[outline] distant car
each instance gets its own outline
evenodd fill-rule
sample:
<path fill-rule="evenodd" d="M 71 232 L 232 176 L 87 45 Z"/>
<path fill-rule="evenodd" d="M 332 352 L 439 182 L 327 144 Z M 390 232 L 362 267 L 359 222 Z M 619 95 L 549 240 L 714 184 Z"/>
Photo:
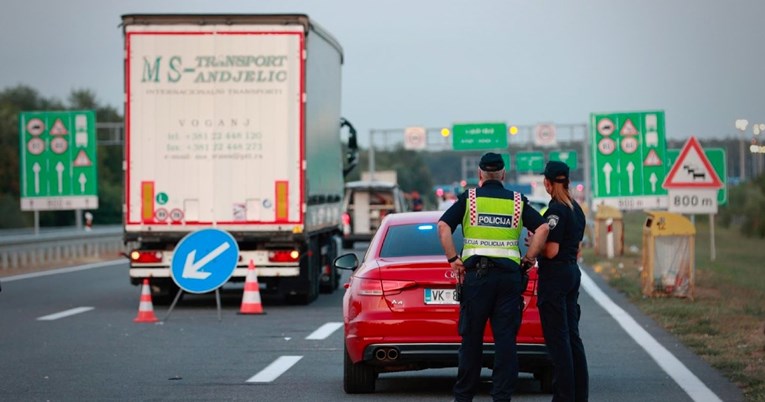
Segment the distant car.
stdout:
<path fill-rule="evenodd" d="M 334 260 L 335 268 L 354 271 L 347 282 L 343 303 L 344 331 L 344 389 L 346 393 L 374 393 L 376 380 L 381 373 L 418 370 L 432 368 L 457 367 L 461 338 L 458 333 L 459 303 L 454 300 L 455 279 L 437 235 L 437 223 L 442 211 L 401 213 L 387 216 L 371 241 L 364 260 L 360 262 L 355 254 L 345 254 Z M 537 271 L 533 267 L 529 273 L 529 282 L 523 296 L 525 304 L 522 324 L 517 338 L 520 371 L 532 373 L 542 382 L 542 390 L 551 390 L 552 364 L 547 354 L 536 301 Z M 486 326 L 484 340 L 484 366 L 491 368 L 493 364 L 494 341 L 490 325 Z M 455 245 L 463 244 L 461 227 L 453 234 Z"/>
<path fill-rule="evenodd" d="M 369 242 L 384 217 L 389 214 L 409 211 L 409 205 L 398 185 L 390 182 L 376 181 L 353 181 L 346 183 L 343 206 L 343 248 L 352 248 L 355 242 Z"/>

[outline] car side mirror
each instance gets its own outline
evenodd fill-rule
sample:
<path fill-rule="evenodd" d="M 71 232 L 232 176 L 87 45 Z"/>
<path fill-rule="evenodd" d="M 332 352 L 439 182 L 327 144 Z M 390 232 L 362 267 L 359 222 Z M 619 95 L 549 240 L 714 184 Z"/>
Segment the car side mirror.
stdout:
<path fill-rule="evenodd" d="M 349 253 L 336 257 L 333 264 L 337 269 L 348 270 L 352 271 L 358 268 L 359 264 L 358 257 L 353 253 Z"/>

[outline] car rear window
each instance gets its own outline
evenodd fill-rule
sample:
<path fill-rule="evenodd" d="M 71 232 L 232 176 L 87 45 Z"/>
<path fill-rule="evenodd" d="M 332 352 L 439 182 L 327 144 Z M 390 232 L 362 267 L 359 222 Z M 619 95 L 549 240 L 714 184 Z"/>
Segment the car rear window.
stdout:
<path fill-rule="evenodd" d="M 429 255 L 445 255 L 438 236 L 437 227 L 436 223 L 424 223 L 420 224 L 398 225 L 389 227 L 384 240 L 380 254 L 380 257 L 399 257 Z M 454 243 L 460 253 L 461 252 L 463 241 L 461 226 L 458 226 L 453 235 Z"/>

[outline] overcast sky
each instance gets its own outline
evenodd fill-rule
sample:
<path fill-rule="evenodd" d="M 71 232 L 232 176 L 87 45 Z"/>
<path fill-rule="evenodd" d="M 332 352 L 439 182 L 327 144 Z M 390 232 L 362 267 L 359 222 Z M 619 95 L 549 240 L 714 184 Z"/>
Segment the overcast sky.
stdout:
<path fill-rule="evenodd" d="M 133 13 L 306 13 L 337 38 L 346 52 L 343 76 L 343 114 L 353 122 L 365 140 L 370 129 L 397 128 L 411 126 L 444 127 L 456 122 L 502 121 L 518 125 L 587 123 L 591 112 L 665 110 L 667 138 L 679 139 L 694 135 L 701 138 L 721 138 L 736 135 L 735 120 L 743 117 L 756 124 L 765 120 L 765 0 L 639 0 L 476 0 L 468 1 L 424 0 L 373 1 L 353 0 L 279 1 L 229 1 L 3 0 L 0 15 L 0 90 L 22 83 L 37 89 L 44 96 L 65 100 L 72 89 L 93 89 L 99 100 L 122 111 L 123 88 L 121 15 Z"/>

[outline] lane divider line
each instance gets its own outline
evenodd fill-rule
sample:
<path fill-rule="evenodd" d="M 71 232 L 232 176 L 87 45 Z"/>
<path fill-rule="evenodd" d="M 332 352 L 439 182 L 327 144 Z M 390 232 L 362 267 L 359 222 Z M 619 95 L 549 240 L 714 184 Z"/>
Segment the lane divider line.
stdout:
<path fill-rule="evenodd" d="M 119 259 L 110 261 L 94 263 L 58 269 L 30 273 L 4 277 L 0 277 L 0 282 L 9 282 L 18 280 L 27 279 L 58 274 L 81 271 L 91 269 L 109 267 L 127 263 L 127 259 Z"/>
<path fill-rule="evenodd" d="M 331 335 L 335 331 L 339 328 L 343 326 L 343 322 L 330 322 L 324 324 L 305 338 L 307 340 L 321 340 L 325 339 Z"/>
<path fill-rule="evenodd" d="M 281 356 L 265 368 L 245 382 L 252 383 L 267 383 L 273 381 L 299 361 L 304 356 Z"/>
<path fill-rule="evenodd" d="M 656 362 L 694 401 L 705 402 L 714 402 L 722 400 L 700 380 L 677 358 L 656 340 L 625 311 L 611 300 L 580 267 L 582 275 L 581 282 L 582 286 L 589 295 L 620 324 L 627 334 L 635 340 Z"/>
<path fill-rule="evenodd" d="M 36 318 L 41 321 L 51 321 L 86 312 L 94 309 L 94 307 L 83 306 L 48 315 Z"/>

